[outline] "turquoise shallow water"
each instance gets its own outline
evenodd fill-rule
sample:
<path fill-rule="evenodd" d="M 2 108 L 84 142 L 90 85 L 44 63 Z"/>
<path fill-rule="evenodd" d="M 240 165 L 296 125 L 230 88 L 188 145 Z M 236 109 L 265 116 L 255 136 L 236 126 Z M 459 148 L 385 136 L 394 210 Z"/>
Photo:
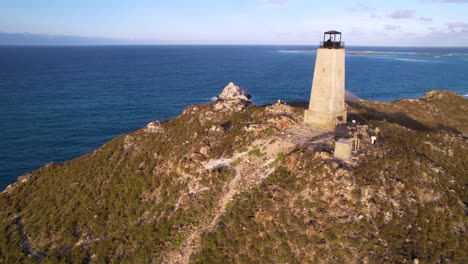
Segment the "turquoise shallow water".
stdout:
<path fill-rule="evenodd" d="M 268 104 L 280 99 L 287 101 L 308 101 L 315 59 L 315 47 L 307 46 L 122 46 L 71 46 L 67 47 L 0 47 L 0 190 L 17 179 L 19 175 L 50 162 L 61 162 L 78 156 L 94 149 L 117 135 L 140 128 L 151 121 L 171 118 L 180 113 L 186 105 L 209 102 L 228 82 L 233 81 L 252 93 L 254 104 Z M 468 48 L 428 48 L 348 47 L 346 61 L 346 88 L 364 99 L 390 101 L 408 97 L 415 98 L 432 89 L 448 89 L 464 95 L 468 94 Z"/>

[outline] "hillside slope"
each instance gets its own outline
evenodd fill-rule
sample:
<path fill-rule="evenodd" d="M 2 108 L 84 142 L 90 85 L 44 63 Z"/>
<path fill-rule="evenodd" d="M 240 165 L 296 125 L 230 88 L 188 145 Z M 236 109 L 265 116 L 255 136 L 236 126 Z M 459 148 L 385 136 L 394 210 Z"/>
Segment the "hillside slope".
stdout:
<path fill-rule="evenodd" d="M 468 104 L 464 98 L 451 92 L 433 91 L 417 100 L 405 100 L 389 103 L 358 101 L 349 104 L 349 119 L 357 119 L 359 126 L 342 126 L 333 134 L 302 125 L 303 108 L 282 104 L 261 107 L 253 106 L 246 97 L 221 98 L 215 103 L 187 107 L 181 115 L 171 120 L 150 123 L 145 128 L 116 138 L 92 152 L 62 164 L 50 164 L 21 177 L 0 195 L 0 262 L 81 262 L 174 263 L 265 262 L 296 263 L 313 262 L 332 263 L 343 262 L 356 263 L 407 262 L 417 259 L 422 262 L 468 261 L 468 238 L 466 232 L 467 202 L 467 163 Z M 353 130 L 362 134 L 361 149 L 347 162 L 335 159 L 332 154 L 335 137 L 352 137 Z M 378 135 L 377 145 L 371 145 L 368 138 L 372 135 Z"/>

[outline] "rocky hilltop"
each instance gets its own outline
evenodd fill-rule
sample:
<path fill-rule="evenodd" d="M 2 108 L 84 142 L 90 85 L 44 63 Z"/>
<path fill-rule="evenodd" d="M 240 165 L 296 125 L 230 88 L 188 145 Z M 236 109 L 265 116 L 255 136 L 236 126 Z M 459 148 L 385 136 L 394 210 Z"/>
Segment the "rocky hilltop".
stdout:
<path fill-rule="evenodd" d="M 416 100 L 408 99 L 387 103 L 364 101 L 354 97 L 347 103 L 349 120 L 356 120 L 355 124 L 343 124 L 334 132 L 322 131 L 302 124 L 305 103 L 298 103 L 255 106 L 250 101 L 250 96 L 231 82 L 214 103 L 189 106 L 177 117 L 171 120 L 150 122 L 146 127 L 116 138 L 92 152 L 62 164 L 51 164 L 24 175 L 0 194 L 0 263 L 32 262 L 139 263 L 259 263 L 460 263 L 468 261 L 467 208 L 468 105 L 466 99 L 451 92 L 433 91 Z M 334 143 L 338 138 L 352 138 L 355 132 L 360 133 L 361 145 L 348 162 L 333 157 Z M 377 136 L 377 144 L 371 144 L 370 136 Z"/>

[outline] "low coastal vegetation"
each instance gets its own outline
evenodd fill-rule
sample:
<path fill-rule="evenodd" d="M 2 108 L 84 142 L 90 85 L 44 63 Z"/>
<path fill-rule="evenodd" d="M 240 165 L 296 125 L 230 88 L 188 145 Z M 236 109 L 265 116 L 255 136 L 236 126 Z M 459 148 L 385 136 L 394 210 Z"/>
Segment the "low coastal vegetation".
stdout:
<path fill-rule="evenodd" d="M 377 144 L 373 145 L 364 140 L 362 148 L 347 162 L 332 158 L 334 135 L 320 134 L 298 138 L 303 108 L 280 104 L 258 107 L 244 101 L 223 105 L 219 102 L 187 107 L 181 115 L 171 120 L 150 123 L 145 128 L 116 138 L 92 152 L 62 164 L 51 164 L 20 177 L 17 182 L 0 194 L 0 263 L 115 262 L 131 263 L 164 262 L 223 263 L 302 263 L 307 262 L 330 263 L 403 263 L 417 260 L 423 263 L 464 262 L 468 261 L 466 223 L 468 193 L 466 186 L 467 162 L 468 105 L 465 98 L 450 92 L 434 91 L 417 100 L 405 100 L 389 103 L 359 101 L 348 104 L 349 120 L 354 119 L 366 133 L 378 135 Z"/>

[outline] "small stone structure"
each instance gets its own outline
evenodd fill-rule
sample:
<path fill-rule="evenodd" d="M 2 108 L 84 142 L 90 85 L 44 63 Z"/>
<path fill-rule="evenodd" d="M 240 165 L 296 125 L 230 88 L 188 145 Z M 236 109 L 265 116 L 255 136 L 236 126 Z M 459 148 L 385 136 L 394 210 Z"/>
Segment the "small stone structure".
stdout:
<path fill-rule="evenodd" d="M 335 144 L 334 157 L 337 158 L 344 160 L 349 160 L 351 156 L 352 148 L 352 143 L 350 140 L 344 139 L 339 139 Z"/>
<path fill-rule="evenodd" d="M 323 42 L 317 52 L 309 109 L 305 111 L 304 118 L 304 123 L 329 130 L 333 130 L 338 123 L 345 123 L 347 118 L 347 113 L 345 105 L 345 55 L 344 42 L 341 41 L 341 33 L 336 31 L 328 31 L 323 35 L 330 35 L 329 40 Z M 336 40 L 339 35 L 339 41 Z"/>

